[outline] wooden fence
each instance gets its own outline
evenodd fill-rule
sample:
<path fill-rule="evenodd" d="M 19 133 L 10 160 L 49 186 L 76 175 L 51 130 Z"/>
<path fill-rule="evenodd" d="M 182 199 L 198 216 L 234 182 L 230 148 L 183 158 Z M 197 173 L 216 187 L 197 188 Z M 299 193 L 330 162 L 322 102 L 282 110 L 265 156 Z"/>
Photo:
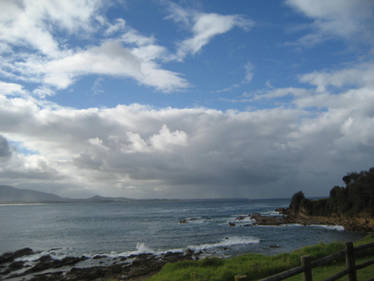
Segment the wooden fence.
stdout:
<path fill-rule="evenodd" d="M 303 281 L 313 281 L 312 273 L 312 269 L 315 267 L 324 265 L 342 257 L 345 256 L 346 268 L 342 271 L 324 280 L 325 281 L 334 281 L 348 274 L 348 281 L 357 281 L 357 271 L 361 269 L 374 264 L 374 260 L 370 260 L 366 262 L 356 265 L 355 260 L 355 254 L 360 251 L 374 247 L 374 242 L 360 246 L 354 247 L 352 242 L 347 242 L 345 249 L 338 252 L 334 254 L 321 258 L 317 260 L 313 261 L 310 256 L 305 256 L 301 257 L 301 265 L 288 270 L 284 271 L 261 280 L 262 281 L 280 281 L 303 272 Z M 246 275 L 240 276 L 235 276 L 235 281 L 246 280 Z M 374 275 L 373 278 L 366 281 L 374 281 Z"/>

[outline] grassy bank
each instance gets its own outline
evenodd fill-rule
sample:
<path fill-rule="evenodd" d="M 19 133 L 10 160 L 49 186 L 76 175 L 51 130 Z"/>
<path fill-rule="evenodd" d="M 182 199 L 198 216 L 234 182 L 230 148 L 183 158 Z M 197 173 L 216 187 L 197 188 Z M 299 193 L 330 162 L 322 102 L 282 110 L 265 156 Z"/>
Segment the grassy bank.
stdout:
<path fill-rule="evenodd" d="M 247 275 L 247 280 L 257 280 L 279 272 L 299 265 L 301 256 L 308 255 L 317 258 L 329 255 L 338 251 L 344 249 L 344 243 L 333 243 L 327 244 L 321 243 L 319 244 L 305 247 L 292 252 L 271 256 L 267 256 L 259 254 L 247 254 L 227 259 L 211 258 L 195 261 L 182 261 L 165 265 L 160 272 L 148 279 L 150 281 L 233 281 L 235 275 Z M 312 271 L 315 273 L 315 280 L 320 280 L 341 270 L 344 266 L 344 262 L 340 261 L 335 264 L 318 268 Z M 374 267 L 372 266 L 359 274 L 359 278 L 367 279 L 374 276 Z M 372 242 L 374 242 L 374 235 L 369 235 L 355 243 L 355 246 Z M 302 280 L 301 276 L 296 276 L 287 280 Z M 366 257 L 360 257 L 358 261 L 364 261 Z M 374 256 L 374 251 L 371 252 Z"/>

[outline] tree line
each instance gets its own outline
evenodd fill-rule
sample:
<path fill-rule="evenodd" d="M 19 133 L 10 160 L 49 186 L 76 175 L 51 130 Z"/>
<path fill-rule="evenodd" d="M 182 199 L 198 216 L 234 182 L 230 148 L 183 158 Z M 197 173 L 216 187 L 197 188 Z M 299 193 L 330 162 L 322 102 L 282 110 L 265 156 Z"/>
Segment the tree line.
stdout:
<path fill-rule="evenodd" d="M 291 214 L 297 215 L 301 213 L 312 216 L 329 216 L 333 215 L 356 216 L 367 216 L 374 217 L 374 168 L 370 168 L 368 171 L 354 172 L 349 173 L 342 178 L 345 184 L 345 187 L 337 186 L 333 187 L 330 191 L 329 197 L 324 199 L 313 200 L 305 198 L 304 193 L 300 191 L 293 195 L 290 205 L 289 210 Z"/>

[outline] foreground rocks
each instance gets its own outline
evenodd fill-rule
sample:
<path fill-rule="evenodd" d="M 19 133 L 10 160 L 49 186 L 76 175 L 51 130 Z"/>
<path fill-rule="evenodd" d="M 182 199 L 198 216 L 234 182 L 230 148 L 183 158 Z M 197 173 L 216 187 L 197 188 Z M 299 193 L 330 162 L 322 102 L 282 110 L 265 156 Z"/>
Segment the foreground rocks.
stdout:
<path fill-rule="evenodd" d="M 34 254 L 33 250 L 29 248 L 24 248 L 13 252 L 7 252 L 0 256 L 0 265 L 4 264 L 5 263 L 14 261 L 16 258 L 20 258 L 20 257 Z"/>
<path fill-rule="evenodd" d="M 36 260 L 28 259 L 31 255 L 38 254 L 28 248 L 13 252 L 6 253 L 0 256 L 0 280 L 33 280 L 31 281 L 68 280 L 75 281 L 82 280 L 103 280 L 110 278 L 120 280 L 124 280 L 145 275 L 159 271 L 165 263 L 186 260 L 198 259 L 199 254 L 189 250 L 182 252 L 168 252 L 158 255 L 148 253 L 123 257 L 111 257 L 104 255 L 99 255 L 92 257 L 65 257 L 61 259 L 54 258 L 48 254 L 42 256 Z"/>

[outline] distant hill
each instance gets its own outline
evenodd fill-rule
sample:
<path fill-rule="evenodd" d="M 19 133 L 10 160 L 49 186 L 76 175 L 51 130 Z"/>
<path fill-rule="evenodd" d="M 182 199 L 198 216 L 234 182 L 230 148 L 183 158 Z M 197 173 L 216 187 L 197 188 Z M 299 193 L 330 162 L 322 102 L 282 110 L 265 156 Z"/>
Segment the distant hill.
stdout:
<path fill-rule="evenodd" d="M 64 198 L 57 195 L 48 193 L 30 190 L 20 189 L 9 186 L 4 185 L 0 185 L 0 203 L 26 203 L 49 202 L 63 202 L 68 201 L 71 199 Z"/>
<path fill-rule="evenodd" d="M 4 185 L 0 185 L 0 203 L 36 203 L 59 202 L 103 202 L 101 203 L 110 202 L 128 202 L 136 199 L 132 199 L 121 197 L 104 197 L 96 195 L 86 199 L 74 199 L 61 197 L 54 194 L 36 191 L 16 188 L 9 186 Z"/>
<path fill-rule="evenodd" d="M 91 202 L 127 202 L 137 200 L 135 199 L 131 199 L 123 197 L 104 197 L 96 195 L 86 199 L 73 199 L 74 201 Z"/>

